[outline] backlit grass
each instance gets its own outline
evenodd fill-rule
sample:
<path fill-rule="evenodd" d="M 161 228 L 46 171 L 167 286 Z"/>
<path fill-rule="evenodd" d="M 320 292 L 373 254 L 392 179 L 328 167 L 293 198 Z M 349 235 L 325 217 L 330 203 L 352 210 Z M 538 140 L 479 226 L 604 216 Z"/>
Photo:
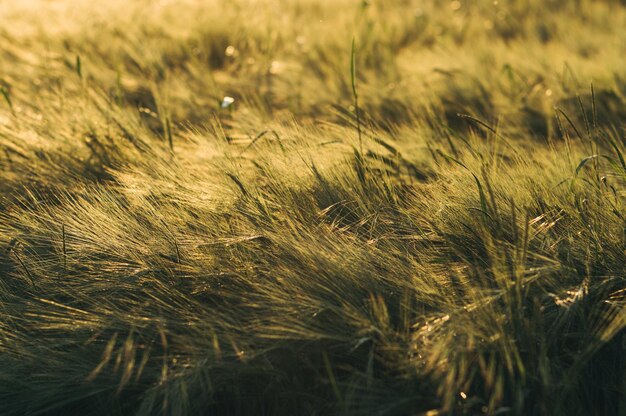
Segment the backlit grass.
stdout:
<path fill-rule="evenodd" d="M 100 2 L 30 0 L 0 3 L 0 214 L 0 413 L 4 415 L 178 415 L 223 414 L 476 415 L 480 414 L 593 415 L 626 414 L 625 349 L 626 301 L 626 142 L 622 124 L 626 116 L 626 8 L 621 1 L 494 0 L 434 1 L 392 0 L 118 1 Z"/>

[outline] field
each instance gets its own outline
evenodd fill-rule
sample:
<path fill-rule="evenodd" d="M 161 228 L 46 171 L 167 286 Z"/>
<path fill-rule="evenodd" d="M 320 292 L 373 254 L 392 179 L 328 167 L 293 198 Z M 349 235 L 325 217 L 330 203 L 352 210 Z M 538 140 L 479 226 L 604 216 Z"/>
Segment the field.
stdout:
<path fill-rule="evenodd" d="M 164 0 L 158 1 L 0 0 L 0 415 L 626 415 L 626 64 L 626 2 L 615 0 Z"/>

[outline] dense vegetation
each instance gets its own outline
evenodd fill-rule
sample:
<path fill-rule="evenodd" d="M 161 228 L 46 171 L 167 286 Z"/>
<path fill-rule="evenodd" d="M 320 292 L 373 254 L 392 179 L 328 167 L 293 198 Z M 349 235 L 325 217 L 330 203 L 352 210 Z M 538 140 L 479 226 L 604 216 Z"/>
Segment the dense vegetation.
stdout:
<path fill-rule="evenodd" d="M 563 0 L 370 0 L 185 0 L 92 2 L 31 0 L 0 3 L 0 324 L 0 415 L 120 415 L 275 414 L 426 415 L 449 414 L 626 415 L 626 140 L 622 125 L 626 117 L 626 8 L 621 1 Z"/>

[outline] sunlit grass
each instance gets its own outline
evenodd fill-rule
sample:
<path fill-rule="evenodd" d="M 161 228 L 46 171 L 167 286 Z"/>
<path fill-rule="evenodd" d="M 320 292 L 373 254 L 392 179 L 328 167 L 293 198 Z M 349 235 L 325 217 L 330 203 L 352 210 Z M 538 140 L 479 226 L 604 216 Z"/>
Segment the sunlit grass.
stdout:
<path fill-rule="evenodd" d="M 382 414 L 386 415 L 487 414 L 626 414 L 624 345 L 626 321 L 626 146 L 622 124 L 626 114 L 626 73 L 624 69 L 626 9 L 620 1 L 295 1 L 118 1 L 102 3 L 38 1 L 0 3 L 0 62 L 0 414 L 175 414 Z"/>

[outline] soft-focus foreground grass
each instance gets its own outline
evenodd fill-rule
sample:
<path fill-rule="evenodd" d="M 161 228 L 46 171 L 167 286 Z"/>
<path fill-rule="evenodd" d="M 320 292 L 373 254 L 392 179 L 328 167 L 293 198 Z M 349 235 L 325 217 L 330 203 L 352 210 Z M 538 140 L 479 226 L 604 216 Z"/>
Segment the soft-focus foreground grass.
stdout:
<path fill-rule="evenodd" d="M 96 415 L 299 414 L 427 415 L 525 414 L 558 415 L 626 414 L 625 352 L 626 302 L 626 144 L 621 123 L 626 119 L 626 9 L 620 1 L 562 0 L 437 1 L 385 0 L 129 1 L 89 2 L 69 1 L 0 2 L 0 411 L 1 415 L 70 414 Z"/>

